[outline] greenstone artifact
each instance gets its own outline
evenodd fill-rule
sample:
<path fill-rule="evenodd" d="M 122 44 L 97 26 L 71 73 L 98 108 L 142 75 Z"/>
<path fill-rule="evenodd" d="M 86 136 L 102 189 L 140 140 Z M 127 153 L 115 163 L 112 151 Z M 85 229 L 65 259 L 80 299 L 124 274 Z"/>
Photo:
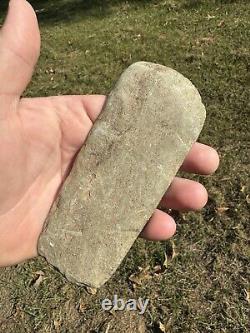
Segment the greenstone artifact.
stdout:
<path fill-rule="evenodd" d="M 121 76 L 108 98 L 102 112 L 93 127 L 75 162 L 74 166 L 48 216 L 38 244 L 38 252 L 56 267 L 72 282 L 98 288 L 107 281 L 118 267 L 154 211 L 177 172 L 192 145 L 197 139 L 205 121 L 205 109 L 198 91 L 190 81 L 175 70 L 153 63 L 139 62 L 130 66 Z"/>

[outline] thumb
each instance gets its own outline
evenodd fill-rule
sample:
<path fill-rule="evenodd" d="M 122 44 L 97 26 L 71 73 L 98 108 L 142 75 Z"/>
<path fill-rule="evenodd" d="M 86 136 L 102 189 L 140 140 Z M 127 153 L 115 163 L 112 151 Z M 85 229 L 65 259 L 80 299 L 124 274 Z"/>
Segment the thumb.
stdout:
<path fill-rule="evenodd" d="M 9 10 L 4 25 L 0 32 L 0 94 L 15 95 L 20 96 L 23 92 L 31 79 L 33 71 L 38 59 L 40 52 L 40 34 L 36 15 L 30 4 L 25 0 L 11 0 L 9 3 Z"/>

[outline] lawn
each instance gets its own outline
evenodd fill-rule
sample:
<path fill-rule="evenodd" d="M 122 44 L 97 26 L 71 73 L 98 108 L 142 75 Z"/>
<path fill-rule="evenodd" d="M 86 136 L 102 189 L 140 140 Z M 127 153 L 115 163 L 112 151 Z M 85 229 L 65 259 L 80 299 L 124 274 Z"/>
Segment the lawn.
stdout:
<path fill-rule="evenodd" d="M 249 169 L 249 142 L 250 52 L 249 48 L 250 32 L 250 5 L 248 1 L 184 0 L 146 1 L 124 1 L 36 0 L 31 2 L 37 11 L 42 35 L 41 57 L 32 82 L 26 92 L 26 96 L 43 96 L 65 94 L 108 93 L 121 72 L 132 63 L 139 60 L 157 62 L 176 69 L 189 78 L 198 87 L 207 110 L 207 121 L 198 141 L 214 146 L 220 154 L 221 164 L 215 175 L 206 177 L 196 176 L 190 177 L 205 184 L 209 193 L 209 201 L 205 209 L 197 213 L 175 213 L 178 225 L 176 234 L 171 241 L 156 243 L 137 240 L 119 269 L 108 283 L 97 291 L 73 285 L 40 258 L 13 267 L 0 270 L 0 332 L 10 333 L 35 332 L 66 332 L 126 332 L 233 333 L 248 333 L 250 328 L 249 315 L 249 206 L 250 202 L 248 173 Z M 105 298 L 113 299 L 115 294 L 126 299 L 143 297 L 151 299 L 144 315 L 134 312 L 106 312 L 101 309 L 100 301 Z M 0 23 L 4 17 L 7 2 L 2 0 L 0 6 Z"/>

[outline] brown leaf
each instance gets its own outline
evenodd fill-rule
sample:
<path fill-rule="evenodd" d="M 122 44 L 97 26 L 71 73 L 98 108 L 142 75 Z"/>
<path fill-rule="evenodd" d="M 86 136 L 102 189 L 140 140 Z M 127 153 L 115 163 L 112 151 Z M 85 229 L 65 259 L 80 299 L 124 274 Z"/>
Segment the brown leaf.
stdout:
<path fill-rule="evenodd" d="M 140 271 L 137 273 L 133 273 L 129 278 L 130 281 L 137 285 L 141 286 L 143 283 L 144 282 L 152 277 L 150 273 L 150 266 L 147 266 L 147 267 L 143 269 L 140 267 L 139 268 Z"/>
<path fill-rule="evenodd" d="M 35 282 L 33 286 L 36 288 L 38 288 L 41 283 L 44 279 L 45 278 L 41 275 L 40 275 Z"/>
<path fill-rule="evenodd" d="M 242 186 L 241 187 L 240 192 L 244 193 L 246 189 L 246 186 L 244 185 Z"/>
<path fill-rule="evenodd" d="M 217 27 L 221 27 L 224 26 L 225 22 L 224 20 L 223 20 L 219 22 L 217 26 Z"/>
<path fill-rule="evenodd" d="M 84 299 L 80 299 L 78 306 L 78 310 L 80 313 L 84 313 L 86 306 L 86 305 L 83 300 Z"/>
<path fill-rule="evenodd" d="M 217 207 L 217 211 L 219 214 L 223 214 L 225 212 L 229 210 L 229 207 Z"/>
<path fill-rule="evenodd" d="M 89 294 L 94 295 L 97 293 L 97 289 L 96 288 L 86 287 L 86 290 Z"/>
<path fill-rule="evenodd" d="M 249 304 L 250 302 L 250 290 L 248 290 L 244 289 L 245 297 L 246 300 Z"/>
<path fill-rule="evenodd" d="M 59 320 L 54 320 L 53 322 L 55 330 L 58 332 L 60 332 L 61 321 Z"/>
<path fill-rule="evenodd" d="M 163 272 L 164 269 L 163 268 L 161 265 L 156 265 L 153 269 L 153 273 L 157 275 Z"/>
<path fill-rule="evenodd" d="M 165 333 L 169 332 L 169 330 L 171 326 L 171 318 L 167 321 L 169 322 L 163 323 L 159 321 L 157 324 L 158 328 L 158 329 L 160 332 Z"/>
<path fill-rule="evenodd" d="M 165 259 L 163 265 L 163 267 L 167 268 L 168 262 L 169 262 L 177 255 L 175 243 L 173 241 L 169 241 L 166 246 Z"/>
<path fill-rule="evenodd" d="M 38 288 L 43 280 L 45 279 L 44 275 L 45 275 L 43 271 L 37 271 L 35 272 L 36 276 L 33 280 L 32 283 L 33 287 Z"/>
<path fill-rule="evenodd" d="M 165 329 L 167 333 L 171 327 L 172 318 L 171 317 L 165 325 Z"/>
<path fill-rule="evenodd" d="M 250 196 L 248 194 L 246 197 L 246 201 L 249 205 L 250 203 Z"/>
<path fill-rule="evenodd" d="M 163 323 L 159 321 L 158 323 L 158 327 L 161 332 L 166 333 L 165 325 Z"/>
<path fill-rule="evenodd" d="M 206 44 L 210 44 L 214 43 L 215 39 L 212 37 L 203 37 L 198 39 L 197 38 L 196 43 L 197 45 Z"/>
<path fill-rule="evenodd" d="M 216 16 L 208 14 L 207 17 L 208 21 L 209 20 L 216 18 Z"/>

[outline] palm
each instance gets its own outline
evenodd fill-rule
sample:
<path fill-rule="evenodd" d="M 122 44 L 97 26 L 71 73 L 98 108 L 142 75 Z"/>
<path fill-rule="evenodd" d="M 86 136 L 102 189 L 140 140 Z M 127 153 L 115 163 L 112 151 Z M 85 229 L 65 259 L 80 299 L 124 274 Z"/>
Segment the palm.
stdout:
<path fill-rule="evenodd" d="M 37 242 L 47 215 L 51 206 L 54 201 L 63 182 L 69 172 L 78 151 L 82 146 L 96 118 L 101 111 L 105 98 L 104 96 L 66 96 L 29 99 L 20 97 L 30 80 L 40 52 L 40 36 L 35 14 L 31 6 L 24 0 L 11 0 L 8 17 L 0 33 L 0 141 L 1 145 L 0 158 L 0 267 L 17 263 L 37 254 Z M 162 204 L 167 208 L 183 210 L 193 210 L 202 208 L 206 202 L 207 196 L 205 188 L 199 183 L 185 179 L 175 178 L 162 200 Z M 207 174 L 213 173 L 218 166 L 219 162 L 217 152 L 210 147 L 196 143 L 192 148 L 182 166 L 183 171 Z M 166 239 L 172 236 L 175 231 L 175 222 L 170 216 L 156 209 L 152 217 L 140 235 L 147 239 L 156 240 Z"/>
<path fill-rule="evenodd" d="M 2 147 L 0 155 L 0 172 L 1 176 L 0 191 L 0 217 L 9 223 L 1 226 L 5 229 L 0 232 L 0 244 L 5 248 L 6 254 L 12 252 L 12 247 L 19 252 L 13 255 L 16 261 L 24 257 L 29 257 L 36 254 L 36 244 L 45 219 L 58 191 L 70 168 L 77 152 L 83 144 L 92 125 L 87 109 L 90 102 L 93 106 L 91 111 L 95 111 L 95 105 L 102 104 L 105 99 L 101 96 L 64 96 L 57 97 L 30 99 L 21 99 L 17 108 L 9 118 L 1 121 L 1 137 Z M 24 240 L 22 249 L 14 247 L 20 240 Z M 28 237 L 32 238 L 32 242 L 27 242 Z"/>

